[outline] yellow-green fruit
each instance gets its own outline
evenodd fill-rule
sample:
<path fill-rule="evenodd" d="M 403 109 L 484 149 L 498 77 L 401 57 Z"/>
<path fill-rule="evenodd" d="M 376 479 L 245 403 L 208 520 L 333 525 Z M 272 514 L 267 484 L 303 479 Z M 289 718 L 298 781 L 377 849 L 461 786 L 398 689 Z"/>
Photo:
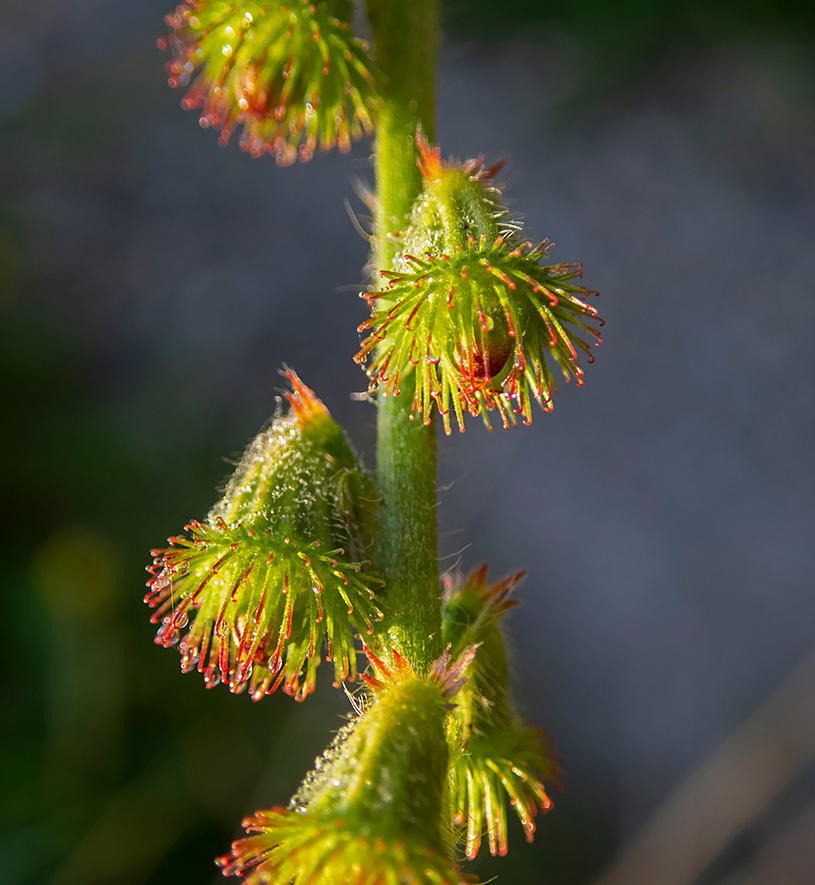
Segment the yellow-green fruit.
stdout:
<path fill-rule="evenodd" d="M 386 289 L 362 293 L 372 306 L 372 316 L 359 329 L 371 332 L 356 357 L 359 362 L 367 361 L 371 388 L 387 395 L 399 394 L 403 380 L 411 374 L 415 380 L 412 410 L 428 423 L 437 408 L 448 433 L 451 411 L 463 431 L 465 413 L 481 416 L 489 428 L 488 411 L 498 409 L 505 427 L 516 425 L 518 413 L 529 424 L 533 398 L 548 412 L 557 387 L 550 362 L 559 368 L 565 380 L 582 384 L 583 371 L 577 363 L 577 350 L 583 351 L 591 363 L 590 340 L 600 338 L 592 324 L 598 313 L 582 299 L 590 291 L 572 282 L 583 274 L 581 265 L 565 263 L 545 266 L 540 263 L 554 245 L 547 240 L 538 246 L 520 241 L 518 224 L 512 223 L 500 201 L 501 191 L 493 181 L 498 167 L 485 167 L 481 159 L 462 164 L 442 163 L 438 149 L 431 149 L 419 139 L 424 187 L 413 207 L 407 227 L 400 234 L 393 269 L 381 272 L 389 284 Z"/>
<path fill-rule="evenodd" d="M 417 675 L 406 661 L 394 651 L 392 668 L 372 656 L 379 676 L 364 678 L 372 691 L 360 716 L 342 732 L 299 789 L 288 809 L 278 808 L 258 812 L 243 822 L 250 835 L 233 843 L 231 853 L 218 860 L 225 873 L 245 876 L 249 885 L 281 881 L 293 885 L 330 885 L 353 882 L 368 885 L 458 885 L 463 880 L 450 856 L 445 819 L 448 757 L 445 727 L 450 698 L 461 686 L 460 674 L 471 658 L 467 653 L 452 668 L 447 666 L 448 656 L 437 661 L 428 677 Z"/>
<path fill-rule="evenodd" d="M 256 700 L 278 687 L 300 699 L 312 691 L 324 641 L 328 659 L 333 660 L 338 681 L 356 677 L 355 629 L 368 635 L 381 615 L 371 586 L 379 583 L 363 572 L 365 521 L 376 496 L 371 481 L 362 470 L 341 429 L 309 388 L 289 371 L 291 413 L 278 417 L 252 441 L 205 523 L 191 521 L 184 536 L 169 538 L 170 548 L 155 550 L 150 590 L 145 599 L 155 610 L 152 621 L 160 624 L 156 642 L 166 647 L 178 644 L 184 672 L 198 668 L 209 687 L 224 681 L 234 693 L 248 688 Z"/>
<path fill-rule="evenodd" d="M 190 86 L 181 105 L 199 111 L 201 125 L 219 130 L 221 144 L 227 143 L 236 127 L 243 127 L 239 145 L 253 156 L 273 154 L 280 165 L 310 159 L 317 148 L 348 150 L 352 141 L 372 132 L 378 100 L 366 44 L 351 35 L 351 0 L 234 0 L 191 0 L 178 6 L 166 19 L 172 33 L 166 42 L 175 55 L 167 67 L 171 86 Z"/>
<path fill-rule="evenodd" d="M 455 651 L 478 643 L 477 653 L 467 672 L 467 681 L 459 694 L 449 729 L 449 738 L 455 751 L 452 756 L 450 774 L 454 822 L 465 830 L 465 853 L 470 860 L 478 854 L 484 831 L 491 855 L 505 855 L 508 849 L 507 804 L 512 806 L 524 829 L 527 841 L 533 841 L 536 813 L 549 811 L 552 806 L 543 781 L 556 784 L 560 772 L 548 738 L 538 729 L 528 725 L 517 715 L 509 687 L 507 655 L 501 622 L 505 613 L 516 603 L 508 597 L 522 577 L 521 573 L 492 584 L 487 583 L 487 570 L 484 566 L 465 579 L 447 579 L 443 615 L 443 638 Z"/>

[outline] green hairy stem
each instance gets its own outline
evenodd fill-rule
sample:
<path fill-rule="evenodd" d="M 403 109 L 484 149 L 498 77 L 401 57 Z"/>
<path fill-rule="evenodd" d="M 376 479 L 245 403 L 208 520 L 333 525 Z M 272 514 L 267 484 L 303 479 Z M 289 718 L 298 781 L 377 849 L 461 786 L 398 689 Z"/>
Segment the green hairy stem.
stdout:
<path fill-rule="evenodd" d="M 380 519 L 379 564 L 386 582 L 391 616 L 391 637 L 396 647 L 422 671 L 441 653 L 437 542 L 435 421 L 426 426 L 419 420 L 411 420 L 412 379 L 406 379 L 400 397 L 379 395 L 377 435 L 377 474 L 382 502 Z M 438 26 L 438 0 L 368 0 L 368 11 L 374 38 L 377 63 L 383 74 L 382 100 L 375 145 L 375 162 L 377 197 L 375 240 L 373 245 L 375 273 L 391 270 L 395 252 L 394 234 L 402 228 L 422 185 L 417 162 L 416 132 L 419 126 L 432 141 L 435 127 L 435 81 Z"/>

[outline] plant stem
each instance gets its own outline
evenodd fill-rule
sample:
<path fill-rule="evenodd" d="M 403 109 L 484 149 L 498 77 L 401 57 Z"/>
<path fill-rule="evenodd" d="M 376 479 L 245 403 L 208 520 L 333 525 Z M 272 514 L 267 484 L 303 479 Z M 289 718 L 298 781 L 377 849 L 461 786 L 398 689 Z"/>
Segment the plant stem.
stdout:
<path fill-rule="evenodd" d="M 435 421 L 428 425 L 410 418 L 414 379 L 410 377 L 399 383 L 403 393 L 397 397 L 378 396 L 377 473 L 382 503 L 379 525 L 379 565 L 384 570 L 391 621 L 391 637 L 398 650 L 423 672 L 441 652 L 436 499 L 436 448 Z M 383 104 L 379 117 L 375 148 L 377 202 L 374 253 L 375 272 L 391 269 L 396 247 L 393 235 L 403 228 L 412 205 L 421 190 L 421 178 L 416 162 L 416 134 L 419 123 L 430 141 L 435 137 L 435 79 L 438 30 L 438 0 L 368 0 L 368 12 L 375 43 L 376 62 L 384 75 Z"/>

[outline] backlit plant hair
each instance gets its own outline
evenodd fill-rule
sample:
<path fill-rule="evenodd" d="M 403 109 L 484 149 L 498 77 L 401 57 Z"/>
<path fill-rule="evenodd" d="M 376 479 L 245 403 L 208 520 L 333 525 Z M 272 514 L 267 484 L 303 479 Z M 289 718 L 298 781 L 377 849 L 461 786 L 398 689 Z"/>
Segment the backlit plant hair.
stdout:
<path fill-rule="evenodd" d="M 287 805 L 257 811 L 244 821 L 246 834 L 216 861 L 225 875 L 242 877 L 251 885 L 456 885 L 473 879 L 461 870 L 486 845 L 493 856 L 509 851 L 508 820 L 515 814 L 531 842 L 539 813 L 549 812 L 561 772 L 548 737 L 520 717 L 511 689 L 503 623 L 521 574 L 488 583 L 486 565 L 469 575 L 438 575 L 436 508 L 436 414 L 446 432 L 479 415 L 489 428 L 492 410 L 507 428 L 532 421 L 532 401 L 550 412 L 559 375 L 580 385 L 601 325 L 575 263 L 544 264 L 553 243 L 528 243 L 504 206 L 497 166 L 474 160 L 445 162 L 433 141 L 439 0 L 366 0 L 374 56 L 353 32 L 351 1 L 189 0 L 167 15 L 170 85 L 188 88 L 182 104 L 199 111 L 202 125 L 220 130 L 222 144 L 241 126 L 240 146 L 254 156 L 273 155 L 281 166 L 375 132 L 373 282 L 362 294 L 372 307 L 356 361 L 364 363 L 377 407 L 377 473 L 366 473 L 347 438 L 316 394 L 286 369 L 288 408 L 251 441 L 215 506 L 152 552 L 147 596 L 160 647 L 178 647 L 184 672 L 199 671 L 208 687 L 223 684 L 258 701 L 278 688 L 302 701 L 314 690 L 320 660 L 332 662 L 334 685 L 353 681 L 366 661 L 352 716 Z"/>

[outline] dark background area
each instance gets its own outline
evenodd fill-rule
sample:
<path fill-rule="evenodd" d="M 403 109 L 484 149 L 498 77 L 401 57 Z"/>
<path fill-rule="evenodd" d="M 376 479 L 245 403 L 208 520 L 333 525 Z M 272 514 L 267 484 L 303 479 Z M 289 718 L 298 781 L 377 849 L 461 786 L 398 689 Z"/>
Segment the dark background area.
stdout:
<path fill-rule="evenodd" d="M 531 238 L 553 237 L 556 259 L 583 261 L 587 285 L 600 290 L 606 335 L 583 388 L 561 390 L 553 413 L 515 431 L 486 433 L 479 423 L 440 442 L 442 568 L 491 562 L 492 576 L 528 569 L 511 624 L 518 691 L 526 714 L 552 734 L 565 766 L 564 790 L 529 848 L 516 826 L 509 857 L 478 866 L 481 877 L 562 885 L 592 883 L 691 779 L 704 796 L 674 835 L 683 858 L 699 849 L 695 872 L 672 880 L 669 851 L 646 874 L 627 873 L 626 885 L 793 885 L 813 882 L 815 829 L 811 660 L 815 614 L 814 370 L 815 94 L 812 6 L 787 2 L 574 2 L 552 9 L 534 0 L 450 0 L 444 11 L 437 131 L 444 154 L 507 158 L 507 195 Z M 342 204 L 364 217 L 352 180 L 372 181 L 368 143 L 285 170 L 218 145 L 166 86 L 162 54 L 154 47 L 167 7 L 159 2 L 5 0 L 0 15 L 0 336 L 3 491 L 0 758 L 0 882 L 18 885 L 129 885 L 223 881 L 212 865 L 252 810 L 286 801 L 350 704 L 324 677 L 316 695 L 302 706 L 280 695 L 256 704 L 180 674 L 176 653 L 157 649 L 142 597 L 148 550 L 207 511 L 234 456 L 274 410 L 283 360 L 315 388 L 373 467 L 373 407 L 349 399 L 366 381 L 352 360 L 366 306 L 356 297 L 367 249 Z M 733 778 L 705 796 L 705 762 L 724 745 L 719 773 L 755 710 L 766 727 L 745 779 Z M 798 671 L 785 718 L 761 707 L 788 675 Z M 703 851 L 723 807 L 748 810 Z M 742 791 L 765 780 L 770 785 L 752 807 Z"/>

